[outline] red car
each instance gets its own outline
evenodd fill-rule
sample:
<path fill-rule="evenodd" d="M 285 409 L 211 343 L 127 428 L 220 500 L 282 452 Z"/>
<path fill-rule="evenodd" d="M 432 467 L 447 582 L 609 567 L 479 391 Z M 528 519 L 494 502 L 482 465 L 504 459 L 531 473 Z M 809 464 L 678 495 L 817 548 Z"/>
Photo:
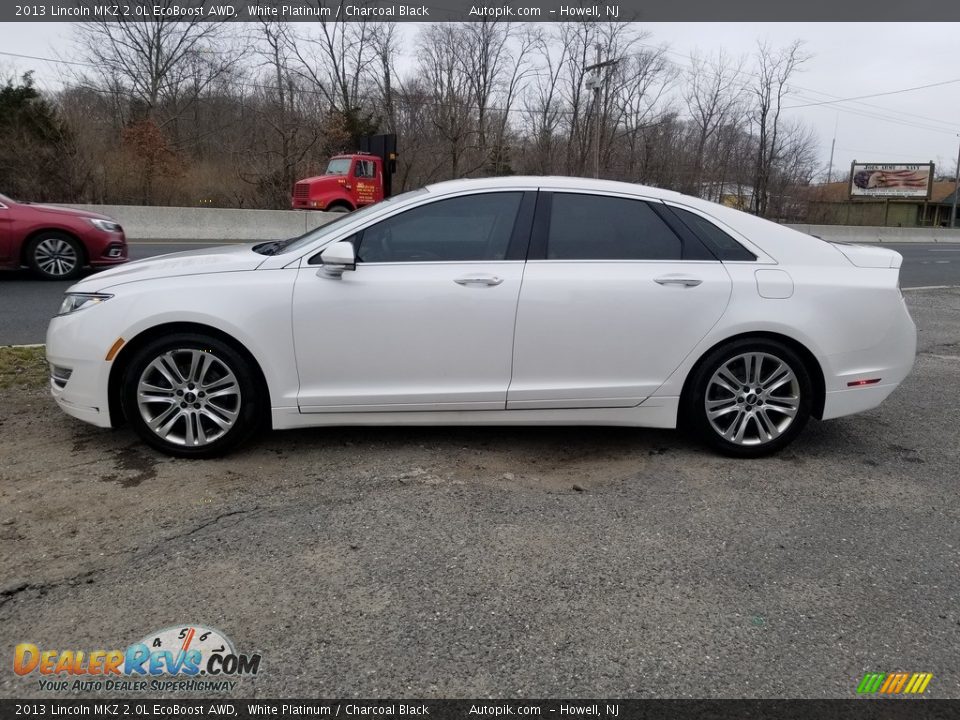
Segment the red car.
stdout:
<path fill-rule="evenodd" d="M 28 265 L 40 278 L 51 280 L 68 280 L 78 277 L 85 266 L 100 268 L 128 262 L 128 247 L 123 229 L 116 221 L 106 216 L 82 210 L 63 207 L 17 202 L 0 194 L 0 267 L 17 268 Z"/>

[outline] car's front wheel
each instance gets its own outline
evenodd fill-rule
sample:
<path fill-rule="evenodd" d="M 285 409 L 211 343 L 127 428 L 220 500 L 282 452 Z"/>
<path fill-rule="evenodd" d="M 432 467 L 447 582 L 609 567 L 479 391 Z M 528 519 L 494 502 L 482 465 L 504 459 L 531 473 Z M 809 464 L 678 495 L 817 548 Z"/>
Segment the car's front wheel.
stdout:
<path fill-rule="evenodd" d="M 39 235 L 32 240 L 27 248 L 26 259 L 29 266 L 37 275 L 46 280 L 67 280 L 74 279 L 80 275 L 84 264 L 83 248 L 79 242 L 70 236 L 57 232 L 47 232 Z"/>
<path fill-rule="evenodd" d="M 137 352 L 124 373 L 121 390 L 124 413 L 133 427 L 145 442 L 162 452 L 181 457 L 204 458 L 222 455 L 248 438 L 257 427 L 264 400 L 249 361 L 232 346 L 215 338 L 186 333 L 168 336 L 151 342 Z"/>
<path fill-rule="evenodd" d="M 794 440 L 809 419 L 812 405 L 813 386 L 807 368 L 797 353 L 779 341 L 762 339 L 744 339 L 713 350 L 696 369 L 683 408 L 686 420 L 699 437 L 725 454 L 737 457 L 759 457 L 779 450 Z"/>

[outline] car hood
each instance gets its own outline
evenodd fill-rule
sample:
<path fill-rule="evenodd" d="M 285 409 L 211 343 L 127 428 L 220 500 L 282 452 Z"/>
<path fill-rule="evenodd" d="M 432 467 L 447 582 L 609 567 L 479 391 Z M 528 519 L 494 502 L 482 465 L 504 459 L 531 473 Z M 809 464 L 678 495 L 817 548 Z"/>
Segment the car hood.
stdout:
<path fill-rule="evenodd" d="M 71 287 L 69 292 L 95 292 L 107 289 L 113 286 L 140 281 L 180 276 L 255 270 L 267 257 L 252 251 L 253 244 L 242 244 L 217 247 L 169 254 L 132 262 L 94 274 Z"/>
<path fill-rule="evenodd" d="M 31 210 L 39 213 L 59 215 L 66 215 L 75 217 L 110 220 L 113 221 L 113 218 L 102 214 L 74 208 L 62 207 L 60 206 L 28 203 L 22 205 Z"/>

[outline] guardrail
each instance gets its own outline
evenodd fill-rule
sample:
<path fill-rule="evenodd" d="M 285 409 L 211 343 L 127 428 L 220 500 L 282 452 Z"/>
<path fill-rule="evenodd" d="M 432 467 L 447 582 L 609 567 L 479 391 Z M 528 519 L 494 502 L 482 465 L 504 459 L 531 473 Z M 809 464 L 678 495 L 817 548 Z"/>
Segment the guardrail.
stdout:
<path fill-rule="evenodd" d="M 110 205 L 68 205 L 73 207 L 111 216 L 123 225 L 129 240 L 173 241 L 194 240 L 217 242 L 271 240 L 293 237 L 325 224 L 335 218 L 336 214 L 306 210 L 262 210 Z M 960 243 L 960 229 L 935 228 L 876 227 L 789 224 L 788 227 L 829 240 L 864 243 L 943 242 Z"/>
<path fill-rule="evenodd" d="M 111 205 L 67 205 L 74 208 L 111 216 L 123 226 L 129 240 L 175 241 L 186 240 L 242 242 L 276 240 L 299 236 L 336 218 L 336 214 L 316 211 L 300 210 L 262 210 Z"/>
<path fill-rule="evenodd" d="M 853 226 L 788 224 L 787 226 L 802 232 L 820 237 L 825 240 L 859 243 L 960 243 L 960 229 L 939 228 Z"/>

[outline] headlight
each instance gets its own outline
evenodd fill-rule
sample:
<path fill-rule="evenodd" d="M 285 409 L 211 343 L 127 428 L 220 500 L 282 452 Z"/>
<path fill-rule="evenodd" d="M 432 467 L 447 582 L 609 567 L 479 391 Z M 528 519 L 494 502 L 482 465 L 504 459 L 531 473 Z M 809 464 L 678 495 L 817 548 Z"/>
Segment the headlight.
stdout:
<path fill-rule="evenodd" d="M 120 232 L 122 229 L 119 223 L 109 220 L 91 218 L 87 219 L 97 228 L 106 232 Z"/>
<path fill-rule="evenodd" d="M 69 293 L 65 295 L 57 315 L 66 315 L 91 306 L 96 305 L 113 297 L 112 295 L 99 293 Z"/>

